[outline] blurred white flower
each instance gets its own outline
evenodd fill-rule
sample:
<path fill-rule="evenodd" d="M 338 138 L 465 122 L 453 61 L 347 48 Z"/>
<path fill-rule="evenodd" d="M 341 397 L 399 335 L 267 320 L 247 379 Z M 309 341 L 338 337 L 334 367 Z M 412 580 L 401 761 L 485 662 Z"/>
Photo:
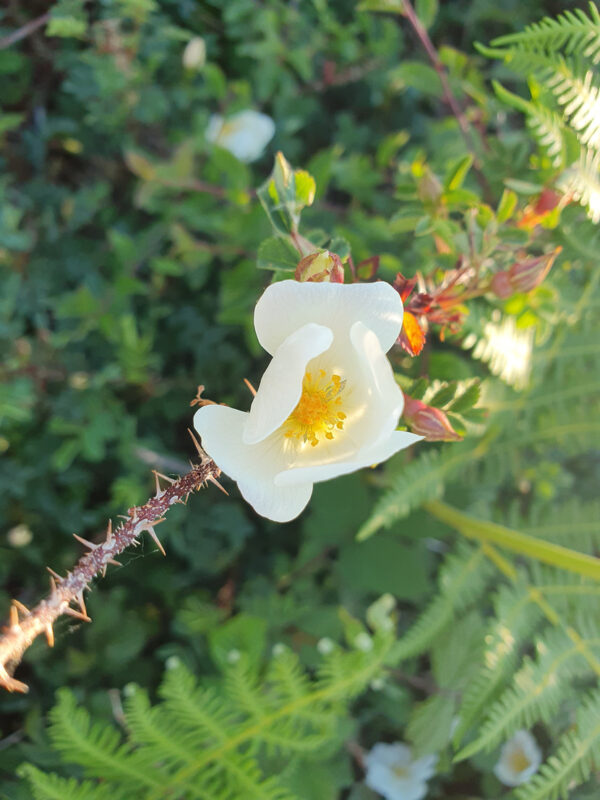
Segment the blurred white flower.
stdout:
<path fill-rule="evenodd" d="M 13 547 L 17 548 L 24 547 L 30 544 L 33 538 L 32 530 L 26 524 L 20 524 L 8 530 L 7 535 L 8 543 Z"/>
<path fill-rule="evenodd" d="M 413 759 L 412 752 L 409 747 L 401 743 L 388 744 L 382 743 L 377 743 L 366 756 L 365 761 L 367 771 L 365 782 L 367 786 L 382 795 L 387 800 L 422 800 L 427 792 L 427 781 L 435 772 L 435 768 L 438 758 L 436 754 L 427 755 L 417 759 Z"/>
<path fill-rule="evenodd" d="M 182 62 L 185 68 L 189 70 L 201 70 L 206 62 L 206 45 L 204 39 L 201 37 L 193 37 L 187 44 L 184 50 L 182 58 Z"/>
<path fill-rule="evenodd" d="M 271 117 L 253 110 L 246 110 L 237 113 L 226 119 L 216 114 L 211 116 L 205 134 L 208 141 L 228 150 L 242 162 L 249 163 L 258 159 L 273 136 L 275 131 L 275 124 Z"/>
<path fill-rule="evenodd" d="M 504 784 L 511 787 L 517 786 L 524 783 L 537 772 L 542 760 L 542 755 L 539 747 L 533 735 L 525 730 L 519 730 L 502 748 L 499 759 L 494 768 L 494 774 Z"/>
<path fill-rule="evenodd" d="M 299 515 L 310 499 L 313 484 L 378 463 L 423 438 L 411 433 L 396 431 L 404 399 L 385 354 L 395 342 L 401 329 L 403 308 L 399 294 L 388 283 L 359 284 L 315 283 L 286 280 L 269 286 L 257 304 L 253 320 L 259 342 L 273 357 L 263 376 L 249 413 L 214 404 L 201 407 L 193 419 L 207 453 L 225 473 L 236 481 L 244 498 L 263 516 L 279 522 L 289 521 Z"/>

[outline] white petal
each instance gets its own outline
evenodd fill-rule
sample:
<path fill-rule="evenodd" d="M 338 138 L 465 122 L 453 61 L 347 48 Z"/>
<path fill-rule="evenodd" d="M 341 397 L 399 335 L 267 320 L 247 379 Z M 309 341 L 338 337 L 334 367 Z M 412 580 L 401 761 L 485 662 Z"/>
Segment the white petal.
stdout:
<path fill-rule="evenodd" d="M 278 522 L 289 521 L 298 515 L 307 504 L 312 492 L 312 484 L 282 488 L 275 486 L 273 479 L 276 472 L 285 467 L 285 461 L 280 439 L 273 437 L 256 445 L 245 445 L 242 440 L 243 429 L 248 417 L 248 413 L 218 405 L 208 405 L 199 409 L 194 416 L 194 425 L 202 440 L 202 446 L 223 472 L 238 483 L 241 493 L 260 515 Z"/>
<path fill-rule="evenodd" d="M 275 486 L 272 481 L 266 483 L 257 476 L 250 475 L 237 483 L 240 491 L 246 500 L 255 510 L 260 515 L 276 522 L 287 522 L 297 517 L 304 509 L 308 503 L 312 494 L 313 487 L 311 483 L 282 488 Z"/>
<path fill-rule="evenodd" d="M 412 433 L 401 431 L 393 431 L 386 439 L 377 443 L 371 447 L 363 448 L 352 460 L 333 462 L 326 464 L 289 469 L 279 472 L 274 479 L 275 485 L 279 487 L 301 485 L 307 482 L 313 483 L 323 481 L 383 462 L 399 451 L 423 439 L 423 437 Z"/>
<path fill-rule="evenodd" d="M 224 123 L 224 119 L 221 115 L 213 114 L 209 119 L 205 134 L 206 140 L 212 143 L 216 143 Z"/>
<path fill-rule="evenodd" d="M 508 786 L 517 786 L 526 782 L 531 776 L 537 772 L 542 760 L 542 753 L 534 737 L 527 730 L 519 730 L 502 748 L 499 760 L 494 768 L 494 773 L 501 782 Z M 512 762 L 515 754 L 522 754 L 530 762 L 525 768 L 520 770 L 515 769 Z"/>
<path fill-rule="evenodd" d="M 333 341 L 333 334 L 330 329 L 310 322 L 287 337 L 275 353 L 262 378 L 256 395 L 252 403 L 244 431 L 243 440 L 246 444 L 255 444 L 261 441 L 282 425 L 298 403 L 302 392 L 302 384 L 308 362 L 328 349 Z"/>
<path fill-rule="evenodd" d="M 394 344 L 401 330 L 403 309 L 399 293 L 389 284 L 382 282 L 369 284 L 303 283 L 291 280 L 274 283 L 266 289 L 255 308 L 254 321 L 257 336 L 262 346 L 272 354 L 292 332 L 309 322 L 325 325 L 333 330 L 335 336 L 346 339 L 354 322 L 360 321 L 375 333 L 385 353 Z"/>
<path fill-rule="evenodd" d="M 365 757 L 365 765 L 372 766 L 377 763 L 382 764 L 388 767 L 408 767 L 411 762 L 411 749 L 403 743 L 398 742 L 393 744 L 381 743 L 375 744 Z"/>
<path fill-rule="evenodd" d="M 227 119 L 219 133 L 217 143 L 234 154 L 238 159 L 246 163 L 250 163 L 260 157 L 265 147 L 274 135 L 275 127 L 273 120 L 269 116 L 253 110 L 246 110 L 233 115 Z"/>

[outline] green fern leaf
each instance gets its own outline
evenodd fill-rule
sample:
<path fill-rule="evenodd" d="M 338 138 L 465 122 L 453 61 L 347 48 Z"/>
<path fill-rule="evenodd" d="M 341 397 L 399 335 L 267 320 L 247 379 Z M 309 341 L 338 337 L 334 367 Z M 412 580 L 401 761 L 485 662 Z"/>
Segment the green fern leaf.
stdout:
<path fill-rule="evenodd" d="M 34 800 L 115 800 L 115 791 L 109 787 L 95 784 L 87 781 L 79 782 L 72 778 L 66 779 L 52 773 L 43 772 L 31 764 L 24 764 L 17 771 L 18 776 L 26 780 L 32 793 Z"/>
<path fill-rule="evenodd" d="M 516 790 L 515 795 L 518 800 L 556 800 L 560 797 L 565 800 L 572 795 L 573 789 L 587 780 L 593 770 L 598 768 L 600 761 L 600 691 L 597 690 L 583 701 L 578 709 L 575 730 L 568 731 L 560 740 L 555 752 L 525 786 Z"/>

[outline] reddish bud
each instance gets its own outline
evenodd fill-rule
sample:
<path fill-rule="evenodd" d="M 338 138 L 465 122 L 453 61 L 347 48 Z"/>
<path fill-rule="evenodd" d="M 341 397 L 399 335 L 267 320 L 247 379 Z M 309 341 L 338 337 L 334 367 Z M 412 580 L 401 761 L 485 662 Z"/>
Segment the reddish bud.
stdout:
<path fill-rule="evenodd" d="M 513 287 L 515 292 L 529 292 L 541 284 L 549 272 L 557 255 L 561 252 L 562 248 L 559 245 L 555 250 L 537 257 L 514 263 L 509 270 L 510 281 Z"/>
<path fill-rule="evenodd" d="M 344 268 L 340 258 L 337 254 L 326 251 L 312 253 L 301 259 L 297 266 L 295 274 L 295 280 L 303 282 L 323 282 L 344 283 Z"/>
<path fill-rule="evenodd" d="M 427 441 L 460 441 L 463 437 L 454 430 L 446 414 L 439 409 L 430 406 L 405 394 L 405 403 L 403 417 L 413 433 L 424 436 Z"/>
<path fill-rule="evenodd" d="M 511 285 L 509 272 L 501 271 L 494 275 L 491 282 L 491 289 L 496 296 L 502 299 L 505 299 L 511 296 L 515 291 Z"/>

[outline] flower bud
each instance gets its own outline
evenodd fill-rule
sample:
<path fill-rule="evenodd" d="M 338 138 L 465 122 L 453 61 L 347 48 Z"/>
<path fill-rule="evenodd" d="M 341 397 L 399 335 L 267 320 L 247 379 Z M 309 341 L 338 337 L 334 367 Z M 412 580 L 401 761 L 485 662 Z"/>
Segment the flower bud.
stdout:
<path fill-rule="evenodd" d="M 463 439 L 453 428 L 446 414 L 439 409 L 430 406 L 405 394 L 405 403 L 403 415 L 412 432 L 424 436 L 427 441 L 458 441 Z"/>
<path fill-rule="evenodd" d="M 493 276 L 490 287 L 493 293 L 500 299 L 506 299 L 512 295 L 515 291 L 512 286 L 510 280 L 510 274 L 506 271 L 500 271 Z"/>
<path fill-rule="evenodd" d="M 185 47 L 182 58 L 183 66 L 189 70 L 201 70 L 205 64 L 206 58 L 206 47 L 204 39 L 201 37 L 193 37 Z"/>
<path fill-rule="evenodd" d="M 312 253 L 301 259 L 297 266 L 295 274 L 295 280 L 303 282 L 321 282 L 344 283 L 344 268 L 340 258 L 337 254 L 326 251 Z"/>
<path fill-rule="evenodd" d="M 540 285 L 549 272 L 556 257 L 563 249 L 559 246 L 553 251 L 537 257 L 514 263 L 509 270 L 509 279 L 514 291 L 524 293 L 529 292 Z"/>

